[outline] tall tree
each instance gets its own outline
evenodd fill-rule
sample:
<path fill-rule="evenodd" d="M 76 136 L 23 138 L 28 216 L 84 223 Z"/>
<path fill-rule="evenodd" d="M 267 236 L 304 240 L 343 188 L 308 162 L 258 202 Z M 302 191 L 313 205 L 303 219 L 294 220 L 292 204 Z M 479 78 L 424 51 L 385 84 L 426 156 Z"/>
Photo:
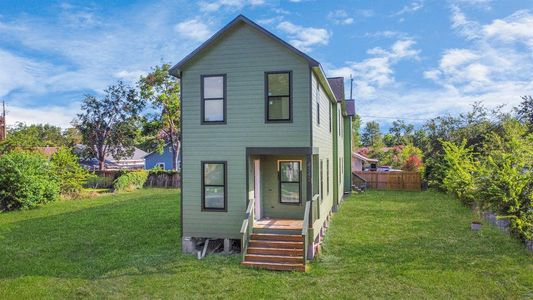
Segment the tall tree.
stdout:
<path fill-rule="evenodd" d="M 48 146 L 52 147 L 59 146 L 65 146 L 65 138 L 60 127 L 47 124 L 38 124 L 28 125 L 19 122 L 8 130 L 7 139 L 0 144 L 0 151 L 4 152 L 16 149 L 31 149 L 37 147 L 44 147 Z"/>
<path fill-rule="evenodd" d="M 179 156 L 181 144 L 181 119 L 180 84 L 179 80 L 169 74 L 170 64 L 163 64 L 152 69 L 152 72 L 146 76 L 142 76 L 139 82 L 139 86 L 142 99 L 150 102 L 154 108 L 158 110 L 158 114 L 151 115 L 146 123 L 145 129 L 153 133 L 151 140 L 152 147 L 161 152 L 167 143 L 171 145 L 173 160 L 173 169 L 177 171 L 178 167 L 177 160 Z"/>
<path fill-rule="evenodd" d="M 371 122 L 366 123 L 361 136 L 361 141 L 363 145 L 367 147 L 371 146 L 375 147 L 383 144 L 383 139 L 379 123 L 375 121 L 371 121 Z"/>
<path fill-rule="evenodd" d="M 516 110 L 519 118 L 522 122 L 526 123 L 529 127 L 529 131 L 533 133 L 533 97 L 531 96 L 523 96 L 522 99 L 523 100 L 517 108 Z"/>
<path fill-rule="evenodd" d="M 144 102 L 139 98 L 135 89 L 125 85 L 121 80 L 115 85 L 109 86 L 104 92 L 104 97 L 98 98 L 91 95 L 86 95 L 81 105 L 82 113 L 78 115 L 78 119 L 74 121 L 74 126 L 79 130 L 83 141 L 91 155 L 97 159 L 99 163 L 99 169 L 103 170 L 106 156 L 110 154 L 116 159 L 120 159 L 128 156 L 132 154 L 134 150 L 134 146 L 138 132 L 140 113 L 144 107 Z"/>
<path fill-rule="evenodd" d="M 390 146 L 403 145 L 407 145 L 413 143 L 413 135 L 414 127 L 412 124 L 408 124 L 402 120 L 396 120 L 392 122 L 392 127 L 388 130 L 392 137 Z"/>
<path fill-rule="evenodd" d="M 361 126 L 361 117 L 357 114 L 355 114 L 352 119 L 352 143 L 353 151 L 361 146 L 361 132 L 360 134 Z"/>

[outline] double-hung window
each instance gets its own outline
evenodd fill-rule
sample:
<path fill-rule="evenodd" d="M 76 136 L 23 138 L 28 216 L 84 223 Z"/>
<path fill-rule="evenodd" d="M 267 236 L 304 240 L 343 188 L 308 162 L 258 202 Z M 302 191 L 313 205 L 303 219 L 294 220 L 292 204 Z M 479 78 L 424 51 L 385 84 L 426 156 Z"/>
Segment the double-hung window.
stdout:
<path fill-rule="evenodd" d="M 265 108 L 266 112 L 265 114 L 266 122 L 292 122 L 292 113 L 291 72 L 289 71 L 285 71 L 283 72 L 269 72 L 265 73 L 265 102 L 266 100 Z"/>
<path fill-rule="evenodd" d="M 222 74 L 223 75 L 205 75 L 201 76 L 201 96 L 202 100 L 201 107 L 202 109 L 201 124 L 226 124 L 226 75 Z"/>
<path fill-rule="evenodd" d="M 280 199 L 280 203 L 295 204 L 299 204 L 301 201 L 301 184 L 300 180 L 301 176 L 301 161 L 280 161 L 279 164 Z"/>
<path fill-rule="evenodd" d="M 202 210 L 209 211 L 227 211 L 227 198 L 226 179 L 227 177 L 226 162 L 218 161 L 214 162 L 202 162 Z"/>
<path fill-rule="evenodd" d="M 323 166 L 323 160 L 320 160 L 320 196 L 321 202 L 323 199 L 323 190 L 324 190 L 323 175 L 324 171 Z"/>

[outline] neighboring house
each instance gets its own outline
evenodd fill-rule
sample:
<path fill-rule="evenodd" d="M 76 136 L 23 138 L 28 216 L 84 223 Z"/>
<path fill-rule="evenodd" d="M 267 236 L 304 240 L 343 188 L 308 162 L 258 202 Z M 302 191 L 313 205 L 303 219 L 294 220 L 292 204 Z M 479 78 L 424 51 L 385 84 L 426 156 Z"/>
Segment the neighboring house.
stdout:
<path fill-rule="evenodd" d="M 116 159 L 110 154 L 105 157 L 105 170 L 114 170 L 125 169 L 127 170 L 144 169 L 145 165 L 144 157 L 148 154 L 141 149 L 135 148 L 133 153 L 128 157 L 120 159 L 121 160 Z M 80 158 L 80 164 L 87 169 L 92 170 L 98 170 L 99 166 L 99 161 L 95 158 Z M 76 145 L 74 151 L 78 156 L 83 157 L 82 153 L 86 147 L 85 145 Z"/>
<path fill-rule="evenodd" d="M 378 160 L 376 159 L 372 159 L 365 156 L 356 152 L 352 152 L 352 165 L 351 170 L 354 171 L 376 171 L 377 169 Z"/>
<path fill-rule="evenodd" d="M 248 19 L 241 14 L 172 68 L 169 73 L 181 79 L 182 121 L 182 189 L 181 198 L 182 245 L 185 252 L 193 252 L 200 243 L 209 239 L 224 239 L 224 249 L 229 251 L 231 240 L 240 240 L 245 265 L 280 270 L 305 270 L 305 261 L 314 257 L 333 211 L 339 206 L 345 194 L 350 192 L 351 136 L 351 119 L 354 112 L 353 101 L 344 99 L 344 81 L 341 77 L 328 79 L 318 62 Z"/>
<path fill-rule="evenodd" d="M 145 169 L 152 169 L 158 167 L 164 170 L 173 170 L 173 159 L 172 146 L 169 144 L 164 147 L 163 154 L 156 151 L 152 152 L 148 154 L 144 157 L 145 161 Z M 180 160 L 178 156 L 177 161 L 178 170 L 180 165 Z"/>

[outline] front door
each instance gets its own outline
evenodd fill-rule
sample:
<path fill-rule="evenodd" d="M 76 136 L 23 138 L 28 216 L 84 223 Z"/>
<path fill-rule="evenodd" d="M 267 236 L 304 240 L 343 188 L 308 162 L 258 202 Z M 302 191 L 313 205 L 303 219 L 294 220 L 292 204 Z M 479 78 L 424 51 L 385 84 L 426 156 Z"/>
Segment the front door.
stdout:
<path fill-rule="evenodd" d="M 255 213 L 255 219 L 257 220 L 261 219 L 262 212 L 261 211 L 261 191 L 260 164 L 260 160 L 254 160 L 254 189 L 255 205 L 254 209 Z"/>

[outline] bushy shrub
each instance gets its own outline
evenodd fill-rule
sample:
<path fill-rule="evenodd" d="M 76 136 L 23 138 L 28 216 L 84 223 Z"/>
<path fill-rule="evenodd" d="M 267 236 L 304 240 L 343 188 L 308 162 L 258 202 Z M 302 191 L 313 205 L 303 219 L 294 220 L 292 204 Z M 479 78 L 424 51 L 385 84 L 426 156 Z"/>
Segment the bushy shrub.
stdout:
<path fill-rule="evenodd" d="M 83 185 L 90 176 L 89 172 L 82 167 L 78 162 L 78 157 L 72 153 L 70 149 L 66 148 L 62 148 L 51 157 L 51 166 L 52 170 L 59 182 L 60 186 L 60 191 L 63 196 L 76 197 L 83 191 Z"/>
<path fill-rule="evenodd" d="M 443 185 L 447 191 L 453 193 L 458 198 L 466 204 L 471 204 L 474 202 L 477 189 L 475 173 L 478 169 L 478 164 L 474 158 L 474 154 L 472 149 L 466 146 L 466 141 L 464 141 L 459 145 L 443 140 L 442 145 L 445 153 L 444 158 L 446 165 L 443 181 Z"/>
<path fill-rule="evenodd" d="M 139 189 L 143 187 L 148 177 L 149 172 L 145 170 L 139 170 L 135 171 L 127 172 L 119 176 L 114 182 L 114 187 L 113 185 L 115 191 L 131 191 L 137 189 Z"/>
<path fill-rule="evenodd" d="M 0 210 L 6 211 L 27 208 L 31 208 L 41 204 L 56 200 L 59 196 L 60 187 L 59 183 L 55 177 L 50 164 L 44 157 L 38 154 L 21 152 L 13 152 L 0 157 Z"/>
<path fill-rule="evenodd" d="M 482 171 L 479 177 L 480 195 L 487 204 L 502 217 L 509 219 L 511 232 L 524 240 L 529 240 L 533 238 L 533 172 L 532 168 L 533 156 L 533 134 L 527 134 L 527 127 L 514 120 L 507 120 L 502 123 L 499 134 L 493 131 L 488 137 L 488 142 L 485 148 L 486 157 L 482 160 Z"/>

